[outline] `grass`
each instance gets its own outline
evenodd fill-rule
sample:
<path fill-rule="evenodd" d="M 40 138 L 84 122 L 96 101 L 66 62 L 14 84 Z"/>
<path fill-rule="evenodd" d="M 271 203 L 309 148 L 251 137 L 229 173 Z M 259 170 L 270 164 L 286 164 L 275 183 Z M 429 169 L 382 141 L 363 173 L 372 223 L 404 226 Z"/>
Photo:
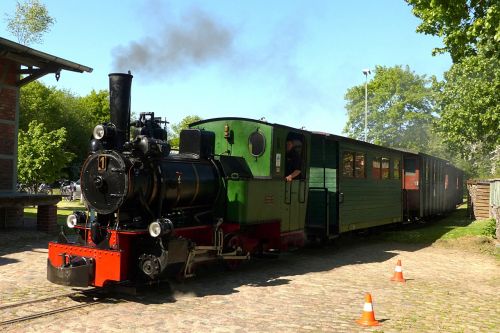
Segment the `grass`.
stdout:
<path fill-rule="evenodd" d="M 467 217 L 466 205 L 462 205 L 456 210 L 445 218 L 439 219 L 423 224 L 409 225 L 402 229 L 386 232 L 380 237 L 386 240 L 409 243 L 432 243 L 438 240 L 448 240 L 455 239 L 467 236 L 492 236 L 491 231 L 494 220 L 490 219 L 473 221 Z"/>
<path fill-rule="evenodd" d="M 71 201 L 67 201 L 63 200 L 58 203 L 57 208 L 58 206 L 57 215 L 57 221 L 59 225 L 66 225 L 66 217 L 76 210 L 83 210 L 84 208 L 83 204 L 79 200 Z M 26 207 L 24 210 L 24 217 L 36 219 L 37 211 L 37 207 Z"/>
<path fill-rule="evenodd" d="M 441 219 L 436 219 L 427 223 L 407 225 L 393 230 L 387 231 L 377 235 L 377 239 L 406 243 L 415 243 L 443 245 L 447 247 L 458 247 L 490 253 L 495 253 L 500 260 L 500 255 L 499 251 L 495 251 L 494 237 L 495 229 L 495 219 L 477 220 L 472 220 L 467 217 L 467 210 L 464 204 L 455 211 L 446 217 Z"/>

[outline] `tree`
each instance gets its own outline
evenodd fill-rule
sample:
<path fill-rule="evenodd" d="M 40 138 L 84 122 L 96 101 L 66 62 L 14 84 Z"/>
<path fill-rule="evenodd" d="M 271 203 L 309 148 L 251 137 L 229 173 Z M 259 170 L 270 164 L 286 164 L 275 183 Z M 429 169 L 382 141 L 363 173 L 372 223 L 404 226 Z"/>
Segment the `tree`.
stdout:
<path fill-rule="evenodd" d="M 368 82 L 368 141 L 377 144 L 392 147 L 405 148 L 428 152 L 432 126 L 435 110 L 435 92 L 433 88 L 434 78 L 429 79 L 424 75 L 418 75 L 411 71 L 407 65 L 403 70 L 402 66 L 387 67 L 377 66 L 374 72 L 374 78 Z M 365 98 L 365 84 L 349 88 L 345 96 L 348 119 L 344 131 L 348 136 L 362 141 L 364 134 Z"/>
<path fill-rule="evenodd" d="M 443 37 L 445 47 L 434 49 L 433 54 L 449 52 L 454 62 L 459 62 L 462 58 L 476 55 L 480 53 L 487 57 L 497 57 L 500 53 L 500 3 L 496 0 L 405 0 L 408 4 L 412 6 L 414 15 L 421 19 L 422 23 L 417 28 L 417 32 Z"/>
<path fill-rule="evenodd" d="M 20 181 L 25 184 L 33 193 L 37 193 L 40 183 L 51 183 L 60 177 L 60 172 L 74 156 L 70 153 L 63 150 L 63 147 L 66 140 L 66 130 L 63 128 L 48 132 L 44 124 L 33 120 L 29 125 L 27 131 L 20 130 L 18 138 L 18 176 Z"/>
<path fill-rule="evenodd" d="M 44 123 L 48 131 L 65 128 L 67 132 L 67 139 L 63 149 L 73 153 L 75 157 L 71 164 L 72 170 L 70 176 L 74 178 L 78 177 L 80 164 L 87 157 L 89 140 L 93 129 L 97 124 L 109 121 L 109 102 L 108 98 L 109 94 L 106 90 L 98 91 L 100 92 L 92 91 L 89 95 L 81 97 L 73 95 L 71 92 L 57 89 L 54 87 L 48 87 L 37 81 L 35 81 L 21 88 L 20 99 L 20 117 L 19 128 L 24 131 L 28 131 L 28 126 L 31 121 L 36 120 L 40 123 Z"/>
<path fill-rule="evenodd" d="M 184 117 L 179 123 L 172 125 L 172 135 L 169 141 L 170 145 L 175 148 L 179 148 L 179 144 L 180 132 L 184 129 L 189 128 L 189 125 L 194 122 L 202 120 L 202 118 L 196 115 L 191 115 Z"/>
<path fill-rule="evenodd" d="M 94 90 L 92 90 L 89 95 L 82 97 L 79 102 L 81 109 L 89 111 L 92 115 L 94 119 L 92 123 L 95 125 L 107 122 L 109 122 L 110 118 L 110 114 L 109 93 L 107 90 L 101 90 L 97 92 Z"/>
<path fill-rule="evenodd" d="M 61 99 L 65 98 L 62 93 L 58 92 L 54 87 L 48 87 L 38 81 L 34 81 L 29 84 L 22 87 L 20 93 L 20 113 L 19 128 L 27 131 L 29 123 L 33 120 L 36 120 L 49 126 L 49 130 L 58 128 L 64 116 L 64 104 Z"/>
<path fill-rule="evenodd" d="M 441 89 L 441 97 L 440 101 L 442 112 L 436 126 L 451 150 L 471 163 L 475 175 L 494 175 L 500 172 L 500 60 L 496 58 L 486 58 L 482 56 L 464 58 L 461 63 L 454 64 L 449 71 L 445 73 L 445 81 Z"/>
<path fill-rule="evenodd" d="M 473 176 L 488 176 L 500 173 L 499 114 L 499 87 L 500 77 L 498 68 L 500 59 L 500 3 L 496 0 L 459 0 L 455 1 L 439 0 L 406 0 L 413 8 L 413 13 L 422 20 L 416 31 L 442 37 L 445 47 L 433 50 L 435 54 L 449 51 L 454 63 L 451 68 L 445 75 L 445 79 L 440 88 L 440 106 L 442 112 L 435 125 L 437 130 L 443 137 L 449 151 L 464 158 L 468 164 L 462 164 L 466 169 L 471 171 Z"/>
<path fill-rule="evenodd" d="M 55 19 L 50 16 L 44 4 L 40 3 L 39 0 L 27 0 L 24 2 L 16 2 L 16 10 L 13 16 L 6 14 L 7 30 L 15 36 L 20 44 L 28 45 L 34 43 L 41 43 L 43 34 L 49 31 L 51 26 L 55 23 Z"/>

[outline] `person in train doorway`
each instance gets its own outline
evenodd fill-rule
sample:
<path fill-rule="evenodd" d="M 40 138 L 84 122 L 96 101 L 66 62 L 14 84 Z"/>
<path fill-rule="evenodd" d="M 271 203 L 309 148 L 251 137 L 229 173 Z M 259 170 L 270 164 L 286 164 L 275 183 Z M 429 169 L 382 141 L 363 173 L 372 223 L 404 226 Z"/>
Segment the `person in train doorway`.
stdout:
<path fill-rule="evenodd" d="M 301 172 L 301 157 L 295 148 L 293 140 L 287 140 L 286 143 L 286 178 L 285 176 L 286 181 L 290 182 L 300 176 Z"/>

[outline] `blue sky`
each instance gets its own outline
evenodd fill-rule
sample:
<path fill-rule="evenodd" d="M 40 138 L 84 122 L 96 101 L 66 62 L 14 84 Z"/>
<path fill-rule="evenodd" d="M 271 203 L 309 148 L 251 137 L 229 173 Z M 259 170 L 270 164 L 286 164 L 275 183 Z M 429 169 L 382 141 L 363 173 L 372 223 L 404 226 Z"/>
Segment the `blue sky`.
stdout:
<path fill-rule="evenodd" d="M 362 69 L 383 66 L 407 65 L 418 74 L 441 76 L 452 65 L 449 55 L 431 56 L 432 49 L 442 44 L 441 39 L 415 33 L 419 20 L 412 15 L 411 8 L 403 0 L 303 1 L 260 1 L 208 0 L 204 1 L 116 0 L 98 0 L 74 1 L 42 0 L 49 12 L 57 21 L 49 33 L 45 35 L 43 44 L 30 45 L 34 48 L 93 68 L 94 72 L 81 74 L 63 72 L 58 83 L 52 75 L 44 78 L 43 83 L 69 90 L 78 95 L 86 95 L 93 89 L 108 89 L 108 73 L 131 70 L 134 77 L 132 92 L 132 109 L 135 113 L 151 111 L 173 123 L 188 115 L 198 115 L 204 118 L 231 116 L 257 118 L 265 117 L 268 121 L 311 130 L 340 134 L 346 122 L 346 116 L 344 96 L 348 88 L 365 83 Z M 1 1 L 0 13 L 12 13 L 15 9 L 15 1 Z M 0 25 L 0 36 L 15 40 L 5 29 L 6 24 L 3 20 Z"/>

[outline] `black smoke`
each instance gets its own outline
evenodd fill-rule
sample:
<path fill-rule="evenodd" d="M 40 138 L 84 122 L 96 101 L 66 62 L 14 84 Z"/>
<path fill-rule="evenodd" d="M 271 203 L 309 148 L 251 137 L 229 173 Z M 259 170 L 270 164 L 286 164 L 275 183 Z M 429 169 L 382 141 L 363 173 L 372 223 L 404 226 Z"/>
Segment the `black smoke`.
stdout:
<path fill-rule="evenodd" d="M 190 9 L 183 17 L 181 22 L 171 23 L 164 23 L 158 22 L 156 31 L 151 31 L 151 35 L 136 41 L 132 41 L 126 46 L 119 46 L 113 49 L 113 68 L 117 71 L 125 71 L 130 70 L 134 73 L 140 74 L 142 78 L 159 79 L 198 66 L 204 65 L 214 62 L 221 61 L 225 58 L 229 57 L 232 51 L 234 35 L 232 31 L 199 9 Z"/>

